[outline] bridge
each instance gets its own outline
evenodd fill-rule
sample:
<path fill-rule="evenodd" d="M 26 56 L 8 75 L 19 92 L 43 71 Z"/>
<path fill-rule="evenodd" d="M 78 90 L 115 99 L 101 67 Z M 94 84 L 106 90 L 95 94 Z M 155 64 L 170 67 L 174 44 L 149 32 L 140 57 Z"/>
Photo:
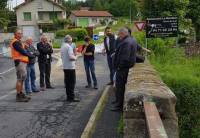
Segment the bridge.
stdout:
<path fill-rule="evenodd" d="M 55 90 L 50 90 L 44 93 L 40 93 L 32 96 L 32 102 L 25 104 L 21 104 L 15 103 L 14 78 L 13 80 L 14 73 L 14 69 L 5 74 L 0 74 L 5 79 L 1 80 L 0 107 L 0 118 L 1 123 L 0 128 L 0 137 L 4 138 L 11 137 L 48 137 L 52 138 L 61 137 L 75 137 L 80 137 L 84 138 L 93 137 L 113 137 L 136 138 L 144 138 L 148 137 L 153 138 L 178 138 L 178 121 L 175 110 L 176 97 L 170 89 L 163 83 L 158 74 L 153 68 L 148 61 L 144 63 L 138 64 L 130 70 L 125 96 L 123 113 L 122 117 L 123 122 L 123 135 L 116 135 L 113 133 L 109 134 L 112 130 L 109 132 L 104 129 L 114 128 L 113 130 L 117 128 L 118 122 L 121 114 L 113 113 L 109 113 L 112 111 L 105 111 L 110 105 L 110 101 L 113 96 L 114 88 L 106 86 L 106 80 L 109 80 L 107 66 L 105 57 L 100 54 L 96 55 L 97 64 L 96 65 L 100 88 L 98 91 L 84 89 L 83 86 L 85 82 L 85 76 L 83 70 L 82 57 L 80 57 L 78 61 L 76 94 L 82 101 L 78 104 L 68 104 L 63 101 L 65 96 L 64 91 L 62 71 L 59 61 L 60 58 L 58 53 L 53 56 L 58 59 L 53 64 L 52 78 L 56 88 Z M 104 120 L 106 115 L 105 125 L 103 129 L 100 121 Z M 102 135 L 99 135 L 98 129 L 100 130 Z M 110 125 L 109 120 L 113 121 Z"/>

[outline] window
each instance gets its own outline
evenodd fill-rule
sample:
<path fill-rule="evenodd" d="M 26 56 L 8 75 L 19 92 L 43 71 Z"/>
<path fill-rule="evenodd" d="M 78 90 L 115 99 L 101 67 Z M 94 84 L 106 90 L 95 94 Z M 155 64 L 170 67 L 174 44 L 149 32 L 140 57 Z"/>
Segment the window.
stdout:
<path fill-rule="evenodd" d="M 26 12 L 22 13 L 24 14 L 24 20 L 27 21 L 31 21 L 32 20 L 31 17 L 31 12 Z"/>
<path fill-rule="evenodd" d="M 50 12 L 49 15 L 50 20 L 58 19 L 57 18 L 57 13 L 53 12 Z"/>
<path fill-rule="evenodd" d="M 38 13 L 38 18 L 39 20 L 43 20 L 43 13 Z"/>

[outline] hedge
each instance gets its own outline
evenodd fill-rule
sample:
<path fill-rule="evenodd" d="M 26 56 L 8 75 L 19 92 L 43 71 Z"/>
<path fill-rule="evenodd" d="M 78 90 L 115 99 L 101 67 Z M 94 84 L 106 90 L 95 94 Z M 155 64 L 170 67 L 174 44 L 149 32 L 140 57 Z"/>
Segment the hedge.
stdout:
<path fill-rule="evenodd" d="M 84 40 L 85 36 L 87 36 L 88 35 L 86 29 L 82 28 L 78 28 L 74 29 L 64 30 L 58 30 L 56 33 L 56 37 L 58 38 L 62 38 L 66 36 L 64 35 L 71 35 L 75 40 L 79 41 Z"/>

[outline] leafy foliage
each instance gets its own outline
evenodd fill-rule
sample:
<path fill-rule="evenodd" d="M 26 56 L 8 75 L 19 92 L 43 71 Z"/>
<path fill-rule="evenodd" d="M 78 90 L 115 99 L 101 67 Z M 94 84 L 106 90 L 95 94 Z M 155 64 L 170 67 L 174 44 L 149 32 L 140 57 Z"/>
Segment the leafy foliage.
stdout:
<path fill-rule="evenodd" d="M 77 29 L 61 30 L 60 30 L 56 32 L 56 36 L 57 38 L 64 37 L 66 35 L 71 35 L 73 38 L 78 40 L 79 41 L 84 40 L 85 36 L 87 36 L 87 32 L 86 29 L 81 28 L 77 28 Z"/>
<path fill-rule="evenodd" d="M 195 29 L 197 36 L 196 35 L 197 40 L 200 40 L 200 11 L 199 13 L 200 9 L 200 1 L 198 0 L 190 0 L 189 4 L 187 9 L 188 9 L 187 17 L 191 19 L 195 28 Z"/>

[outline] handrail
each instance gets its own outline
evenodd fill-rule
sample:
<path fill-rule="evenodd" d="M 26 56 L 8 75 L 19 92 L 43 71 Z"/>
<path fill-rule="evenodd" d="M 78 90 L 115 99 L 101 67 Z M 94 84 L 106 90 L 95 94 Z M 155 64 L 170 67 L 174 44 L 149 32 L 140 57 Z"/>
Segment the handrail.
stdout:
<path fill-rule="evenodd" d="M 163 124 L 161 119 L 157 108 L 155 104 L 156 103 L 150 102 L 145 102 L 143 103 L 145 114 L 146 122 L 148 133 L 149 138 L 168 138 L 168 137 Z"/>

